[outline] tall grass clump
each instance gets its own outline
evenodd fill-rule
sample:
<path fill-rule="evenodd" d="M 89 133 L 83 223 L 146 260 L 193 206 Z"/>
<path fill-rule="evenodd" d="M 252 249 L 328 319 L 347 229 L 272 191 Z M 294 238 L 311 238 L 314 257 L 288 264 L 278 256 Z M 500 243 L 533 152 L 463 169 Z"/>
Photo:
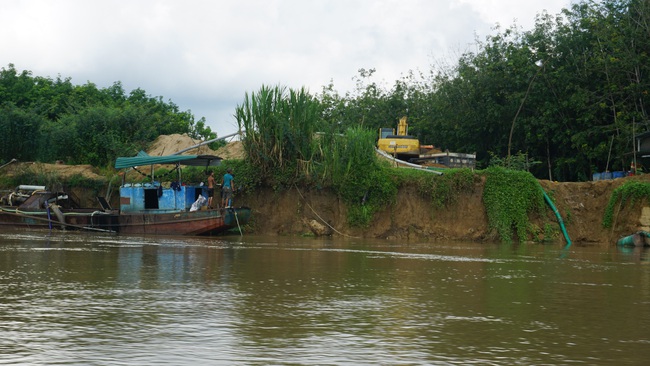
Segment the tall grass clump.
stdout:
<path fill-rule="evenodd" d="M 323 120 L 321 104 L 303 89 L 297 91 L 284 88 L 263 86 L 258 92 L 245 95 L 245 101 L 236 108 L 235 116 L 240 129 L 245 130 L 243 145 L 251 165 L 257 172 L 261 182 L 269 183 L 277 189 L 299 183 L 331 188 L 347 203 L 349 223 L 355 226 L 364 226 L 370 223 L 373 215 L 379 208 L 395 199 L 398 185 L 390 177 L 387 170 L 379 165 L 374 151 L 375 133 L 360 127 L 351 128 L 341 134 L 336 123 L 327 123 Z"/>
<path fill-rule="evenodd" d="M 237 106 L 235 114 L 240 130 L 245 130 L 245 136 L 243 140 L 243 146 L 251 163 L 259 169 L 259 173 L 264 177 L 287 184 L 297 174 L 309 175 L 313 165 L 314 147 L 313 138 L 320 121 L 320 103 L 303 88 L 299 90 L 288 90 L 281 86 L 272 87 L 262 86 L 259 92 L 250 94 L 246 93 L 243 104 Z M 291 176 L 287 177 L 281 173 L 292 170 Z"/>

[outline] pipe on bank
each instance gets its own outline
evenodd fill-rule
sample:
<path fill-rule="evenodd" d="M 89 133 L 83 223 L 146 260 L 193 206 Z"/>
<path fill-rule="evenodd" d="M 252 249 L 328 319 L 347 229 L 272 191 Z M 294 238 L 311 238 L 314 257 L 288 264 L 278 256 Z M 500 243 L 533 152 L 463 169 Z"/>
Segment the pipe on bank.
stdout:
<path fill-rule="evenodd" d="M 543 194 L 545 200 L 554 213 L 557 219 L 563 234 L 567 243 L 565 247 L 565 249 L 571 246 L 571 241 L 568 234 L 562 218 L 559 212 L 554 204 L 543 188 L 542 188 L 540 184 L 540 188 Z"/>

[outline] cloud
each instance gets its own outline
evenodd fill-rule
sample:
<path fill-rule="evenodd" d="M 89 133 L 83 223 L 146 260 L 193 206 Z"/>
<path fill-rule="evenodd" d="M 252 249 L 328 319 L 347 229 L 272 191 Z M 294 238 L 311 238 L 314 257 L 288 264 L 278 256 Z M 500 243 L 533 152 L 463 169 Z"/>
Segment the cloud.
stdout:
<path fill-rule="evenodd" d="M 216 1 L 198 0 L 143 0 L 135 1 L 23 0 L 4 3 L 0 18 L 0 68 L 12 63 L 19 69 L 31 70 L 35 75 L 71 77 L 73 83 L 80 84 L 90 81 L 102 88 L 120 80 L 127 91 L 137 88 L 175 103 L 183 110 L 192 110 L 197 119 L 204 117 L 220 136 L 235 132 L 234 109 L 247 92 L 254 92 L 262 85 L 283 85 L 293 88 L 308 87 L 314 94 L 331 81 L 342 94 L 354 87 L 352 79 L 360 68 L 376 68 L 375 78 L 389 85 L 411 70 L 429 71 L 435 60 L 466 51 L 477 34 L 485 37 L 496 22 L 508 26 L 516 18 L 526 28 L 532 27 L 535 14 L 545 8 L 556 14 L 569 1 L 439 0 L 345 0 L 267 0 Z"/>

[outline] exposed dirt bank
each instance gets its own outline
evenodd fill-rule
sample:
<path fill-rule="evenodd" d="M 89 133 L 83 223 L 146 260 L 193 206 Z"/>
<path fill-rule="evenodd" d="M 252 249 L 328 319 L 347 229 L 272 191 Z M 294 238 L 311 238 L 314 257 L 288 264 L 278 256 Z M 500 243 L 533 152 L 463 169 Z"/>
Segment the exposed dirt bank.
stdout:
<path fill-rule="evenodd" d="M 300 235 L 311 234 L 313 222 L 326 223 L 334 236 L 346 236 L 417 241 L 456 240 L 481 241 L 498 241 L 496 234 L 490 230 L 482 199 L 484 182 L 476 182 L 473 192 L 462 194 L 454 206 L 443 209 L 432 209 L 431 204 L 419 196 L 415 187 L 404 187 L 398 194 L 397 203 L 377 214 L 370 227 L 363 229 L 349 228 L 346 223 L 346 207 L 334 194 L 324 191 L 299 191 L 298 187 L 283 193 L 276 193 L 270 189 L 261 189 L 254 192 L 248 192 L 236 197 L 236 204 L 252 207 L 254 212 L 251 230 L 256 233 L 268 235 Z M 616 210 L 614 227 L 606 229 L 602 227 L 603 216 L 613 190 L 628 180 L 636 179 L 650 181 L 650 176 L 637 176 L 604 181 L 577 183 L 563 183 L 540 181 L 541 185 L 553 199 L 564 220 L 569 237 L 575 245 L 614 245 L 619 237 L 631 234 L 642 229 L 647 230 L 648 213 L 644 214 L 648 202 Z M 553 213 L 549 207 L 548 218 L 531 218 L 532 224 L 542 229 L 546 221 L 556 226 L 557 237 L 553 240 L 565 242 Z"/>

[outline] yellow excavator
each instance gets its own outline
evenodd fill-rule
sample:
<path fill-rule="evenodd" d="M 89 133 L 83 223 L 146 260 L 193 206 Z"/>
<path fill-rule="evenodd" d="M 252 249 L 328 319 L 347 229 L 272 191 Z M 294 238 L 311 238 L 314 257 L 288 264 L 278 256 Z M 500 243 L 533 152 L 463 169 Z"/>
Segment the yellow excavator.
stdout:
<path fill-rule="evenodd" d="M 407 160 L 414 158 L 418 158 L 420 154 L 420 142 L 416 137 L 408 135 L 408 130 L 407 117 L 402 117 L 397 126 L 397 134 L 395 134 L 395 129 L 389 128 L 380 128 L 377 145 L 379 149 L 388 153 L 401 160 Z"/>

